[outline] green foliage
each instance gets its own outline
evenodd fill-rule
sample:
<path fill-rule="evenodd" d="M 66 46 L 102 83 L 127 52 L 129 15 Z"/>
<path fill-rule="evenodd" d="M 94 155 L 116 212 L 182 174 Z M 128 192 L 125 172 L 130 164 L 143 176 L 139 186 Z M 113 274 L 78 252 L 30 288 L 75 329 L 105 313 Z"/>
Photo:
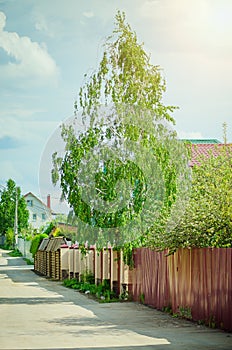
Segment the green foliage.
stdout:
<path fill-rule="evenodd" d="M 30 251 L 30 252 L 32 255 L 34 257 L 38 250 L 39 246 L 43 239 L 48 237 L 48 235 L 44 233 L 41 233 L 33 237 L 31 244 Z"/>
<path fill-rule="evenodd" d="M 78 221 L 76 216 L 74 210 L 70 210 L 67 217 L 67 223 L 72 225 L 75 226 L 76 226 Z"/>
<path fill-rule="evenodd" d="M 54 221 L 55 224 L 60 223 L 67 223 L 67 220 L 68 218 L 66 214 L 57 214 Z"/>
<path fill-rule="evenodd" d="M 66 287 L 70 288 L 77 289 L 79 288 L 79 281 L 77 279 L 73 278 L 74 279 L 66 279 L 63 281 L 63 285 Z M 78 287 L 76 287 L 77 285 Z"/>
<path fill-rule="evenodd" d="M 19 238 L 22 238 L 26 240 L 27 241 L 31 241 L 33 237 L 37 234 L 38 234 L 38 233 L 37 229 L 35 229 L 30 226 L 26 228 L 23 228 L 20 233 Z"/>
<path fill-rule="evenodd" d="M 14 257 L 21 257 L 22 255 L 22 253 L 17 249 L 14 250 L 8 253 L 9 256 Z"/>
<path fill-rule="evenodd" d="M 191 320 L 192 318 L 192 314 L 191 309 L 190 307 L 186 307 L 180 306 L 178 310 L 178 313 L 181 318 L 187 319 Z"/>
<path fill-rule="evenodd" d="M 85 115 L 93 115 L 97 108 L 101 105 L 135 105 L 145 110 L 152 110 L 158 118 L 164 118 L 169 121 L 175 122 L 170 113 L 176 108 L 172 106 L 164 106 L 162 102 L 163 94 L 167 88 L 159 66 L 155 66 L 150 63 L 150 56 L 143 50 L 143 44 L 139 44 L 137 38 L 136 34 L 126 22 L 125 14 L 118 11 L 116 17 L 115 28 L 112 35 L 108 37 L 105 46 L 105 50 L 97 72 L 91 75 L 88 82 L 80 89 L 79 96 L 79 104 Z M 78 102 L 76 102 L 75 107 L 78 111 Z"/>
<path fill-rule="evenodd" d="M 15 237 L 14 230 L 12 228 L 8 228 L 6 232 L 5 238 L 6 238 L 5 244 L 8 249 L 12 249 L 14 247 L 15 241 Z"/>
<path fill-rule="evenodd" d="M 80 292 L 82 293 L 89 294 L 93 296 L 97 299 L 102 302 L 103 301 L 107 302 L 119 300 L 115 298 L 115 294 L 111 291 L 110 286 L 110 284 L 108 280 L 103 280 L 103 282 L 97 285 L 94 284 L 95 280 L 93 274 L 84 274 L 86 275 L 82 275 L 80 281 L 74 278 L 75 279 L 66 279 L 63 281 L 63 285 L 69 288 L 76 289 Z"/>
<path fill-rule="evenodd" d="M 95 279 L 94 274 L 90 273 L 84 273 L 86 274 L 82 274 L 80 278 L 80 281 L 84 283 L 94 284 L 95 283 Z"/>
<path fill-rule="evenodd" d="M 24 260 L 27 264 L 28 265 L 34 265 L 34 261 L 31 260 L 27 258 L 24 258 Z"/>
<path fill-rule="evenodd" d="M 143 293 L 141 293 L 139 297 L 141 303 L 144 304 L 145 304 L 145 294 Z"/>
<path fill-rule="evenodd" d="M 172 308 L 171 305 L 169 305 L 162 308 L 163 313 L 164 312 L 171 314 L 173 314 Z"/>
<path fill-rule="evenodd" d="M 134 263 L 133 254 L 134 248 L 144 247 L 147 242 L 147 236 L 146 238 L 143 236 L 141 236 L 136 239 L 131 241 L 127 241 L 121 246 L 114 247 L 114 250 L 118 251 L 119 253 L 122 249 L 123 255 L 123 262 L 127 265 L 128 265 L 130 269 L 133 269 L 134 267 Z"/>
<path fill-rule="evenodd" d="M 6 184 L 6 188 L 0 192 L 0 234 L 6 234 L 7 230 L 14 228 L 15 220 L 15 215 L 16 197 L 18 202 L 18 232 L 20 233 L 23 228 L 27 228 L 28 226 L 29 213 L 26 207 L 26 203 L 24 198 L 21 194 L 21 191 L 19 187 L 16 187 L 16 183 L 11 179 L 9 179 Z"/>
<path fill-rule="evenodd" d="M 49 225 L 45 227 L 44 231 L 43 229 L 43 234 L 49 235 L 55 227 L 54 223 L 52 222 L 50 223 L 49 224 Z"/>
<path fill-rule="evenodd" d="M 161 236 L 164 232 L 167 219 L 172 205 L 181 189 L 181 184 L 178 180 L 179 164 L 186 166 L 186 158 L 175 138 L 175 133 L 170 131 L 161 120 L 175 122 L 170 114 L 176 107 L 163 105 L 162 100 L 165 89 L 165 82 L 161 74 L 160 67 L 152 65 L 149 57 L 144 50 L 142 45 L 138 43 L 136 35 L 125 21 L 125 14 L 118 12 L 116 16 L 116 25 L 112 35 L 107 40 L 104 53 L 97 72 L 92 74 L 79 92 L 79 100 L 75 104 L 75 112 L 81 111 L 77 118 L 81 116 L 84 128 L 76 130 L 70 125 L 62 127 L 62 137 L 66 145 L 66 152 L 63 158 L 59 157 L 57 152 L 53 154 L 53 162 L 52 179 L 55 184 L 60 180 L 62 191 L 62 197 L 66 199 L 73 210 L 68 219 L 77 221 L 78 229 L 78 240 L 84 242 L 88 240 L 91 245 L 97 242 L 99 247 L 106 246 L 107 242 L 113 239 L 116 246 L 127 242 L 134 242 L 133 244 L 127 243 L 127 256 L 130 261 L 131 248 L 140 236 L 148 236 L 147 228 L 152 227 L 149 241 L 157 230 Z M 95 197 L 89 201 L 84 199 L 88 194 L 82 183 L 87 179 L 90 188 L 96 187 L 92 191 Z M 108 141 L 121 156 L 116 157 L 112 154 L 107 154 L 105 147 Z M 94 153 L 95 149 L 102 150 L 101 157 L 102 162 L 97 163 Z M 122 206 L 121 199 L 127 198 L 127 204 Z M 105 113 L 99 106 L 107 106 Z M 140 214 L 146 207 L 146 215 Z M 95 207 L 97 195 L 99 205 Z M 77 181 L 77 173 L 81 180 Z M 132 159 L 127 159 L 129 153 Z"/>
<path fill-rule="evenodd" d="M 208 322 L 205 323 L 207 324 L 209 328 L 215 329 L 216 327 L 216 323 L 215 316 L 214 315 L 210 315 Z"/>
<path fill-rule="evenodd" d="M 232 152 L 230 146 L 226 146 L 220 149 L 215 146 L 218 157 L 212 155 L 208 158 L 203 157 L 199 159 L 201 166 L 194 166 L 192 170 L 192 186 L 190 198 L 183 217 L 179 221 L 174 230 L 168 235 L 163 243 L 171 252 L 176 250 L 179 247 L 232 247 L 232 189 L 231 185 L 232 181 Z"/>

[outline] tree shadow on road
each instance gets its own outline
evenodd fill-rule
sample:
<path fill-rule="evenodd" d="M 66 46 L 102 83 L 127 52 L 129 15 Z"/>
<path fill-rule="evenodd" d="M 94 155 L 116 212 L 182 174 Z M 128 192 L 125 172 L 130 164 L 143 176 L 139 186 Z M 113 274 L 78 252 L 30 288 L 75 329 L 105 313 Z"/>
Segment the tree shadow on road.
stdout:
<path fill-rule="evenodd" d="M 170 344 L 166 344 L 168 345 L 164 347 L 164 345 L 146 345 L 138 346 L 140 345 L 126 346 L 116 346 L 106 347 L 108 346 L 102 347 L 85 347 L 83 348 L 79 347 L 75 347 L 69 348 L 71 347 L 59 348 L 54 349 L 57 350 L 134 350 L 132 349 L 139 350 L 163 350 L 167 349 L 168 350 L 172 348 L 168 347 Z M 51 350 L 51 348 L 46 348 L 48 349 L 43 348 L 33 349 L 34 350 Z M 181 347 L 180 350 L 186 350 L 186 347 Z M 200 350 L 200 348 L 196 348 L 196 350 Z M 11 350 L 15 350 L 17 349 L 13 349 Z M 178 350 L 180 349 L 175 349 Z"/>

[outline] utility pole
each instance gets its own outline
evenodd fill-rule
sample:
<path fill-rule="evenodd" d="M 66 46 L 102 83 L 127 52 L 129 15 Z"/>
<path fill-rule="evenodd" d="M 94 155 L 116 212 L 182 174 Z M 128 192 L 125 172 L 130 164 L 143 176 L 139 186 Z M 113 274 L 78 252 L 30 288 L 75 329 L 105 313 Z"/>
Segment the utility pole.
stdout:
<path fill-rule="evenodd" d="M 18 244 L 18 187 L 16 187 L 16 191 L 15 206 L 15 218 L 14 227 L 15 241 L 15 245 L 17 248 Z"/>

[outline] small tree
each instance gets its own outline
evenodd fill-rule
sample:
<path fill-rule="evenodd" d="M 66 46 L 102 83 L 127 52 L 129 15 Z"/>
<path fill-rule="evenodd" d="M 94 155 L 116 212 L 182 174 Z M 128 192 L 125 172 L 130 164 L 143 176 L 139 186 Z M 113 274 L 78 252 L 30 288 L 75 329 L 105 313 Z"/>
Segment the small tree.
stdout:
<path fill-rule="evenodd" d="M 28 226 L 29 213 L 27 209 L 25 199 L 21 194 L 21 190 L 12 179 L 7 180 L 6 188 L 1 192 L 0 197 L 0 232 L 5 235 L 8 229 L 14 229 L 15 221 L 15 216 L 16 200 L 18 203 L 18 208 L 17 212 L 18 220 L 18 232 L 20 233 L 23 228 L 27 228 Z"/>

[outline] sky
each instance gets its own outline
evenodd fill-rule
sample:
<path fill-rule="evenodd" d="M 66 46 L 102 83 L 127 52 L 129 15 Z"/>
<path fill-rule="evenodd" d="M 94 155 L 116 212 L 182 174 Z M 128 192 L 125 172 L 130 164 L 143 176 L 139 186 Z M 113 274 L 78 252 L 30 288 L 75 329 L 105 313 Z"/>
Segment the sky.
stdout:
<path fill-rule="evenodd" d="M 73 116 L 74 102 L 84 81 L 84 75 L 93 72 L 97 67 L 103 51 L 103 44 L 112 32 L 117 10 L 125 11 L 127 21 L 136 33 L 140 43 L 144 42 L 144 49 L 150 55 L 152 64 L 159 65 L 166 80 L 167 88 L 163 101 L 167 105 L 174 105 L 180 107 L 172 114 L 176 122 L 175 128 L 179 138 L 213 138 L 223 141 L 222 123 L 227 122 L 227 141 L 232 143 L 232 0 L 89 0 L 85 1 L 77 0 L 0 0 L 0 184 L 4 186 L 10 177 L 20 186 L 23 193 L 32 192 L 46 202 L 46 194 L 51 193 L 52 206 L 58 206 L 59 198 L 58 191 L 52 188 L 50 177 L 50 162 L 51 154 L 60 147 L 57 138 L 60 123 Z"/>

